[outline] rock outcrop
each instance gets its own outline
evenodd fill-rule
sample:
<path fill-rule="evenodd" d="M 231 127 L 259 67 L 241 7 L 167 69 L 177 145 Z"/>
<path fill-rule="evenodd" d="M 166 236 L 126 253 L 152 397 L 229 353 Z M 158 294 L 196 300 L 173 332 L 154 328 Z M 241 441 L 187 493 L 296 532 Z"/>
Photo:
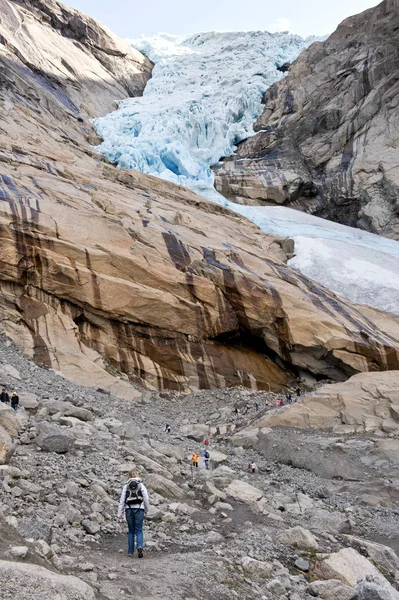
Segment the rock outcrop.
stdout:
<path fill-rule="evenodd" d="M 90 20 L 56 3 L 2 1 L 0 60 L 2 84 L 0 91 L 1 122 L 0 137 L 0 318 L 3 329 L 35 360 L 82 384 L 109 388 L 113 393 L 130 398 L 138 395 L 130 383 L 141 383 L 151 388 L 183 390 L 241 384 L 262 389 L 280 389 L 299 371 L 340 380 L 359 372 L 399 368 L 399 319 L 345 302 L 285 265 L 287 241 L 264 235 L 252 224 L 222 208 L 204 201 L 188 190 L 138 172 L 119 170 L 101 160 L 89 145 L 93 132 L 87 118 L 108 110 L 111 100 L 133 93 L 149 74 L 147 60 L 133 53 Z M 63 60 L 73 61 L 74 76 L 66 74 Z M 37 39 L 37 49 L 33 50 L 32 38 Z"/>
<path fill-rule="evenodd" d="M 307 428 L 333 428 L 337 433 L 372 432 L 380 429 L 387 433 L 399 433 L 399 371 L 390 371 L 377 373 L 366 373 L 355 375 L 345 382 L 331 385 L 325 385 L 306 397 L 299 403 L 276 410 L 264 416 L 255 425 L 260 428 L 277 426 Z"/>
<path fill-rule="evenodd" d="M 385 0 L 376 7 L 345 20 L 325 42 L 312 44 L 289 69 L 288 76 L 267 90 L 264 97 L 264 110 L 255 127 L 256 135 L 240 144 L 237 153 L 215 168 L 216 187 L 223 195 L 237 202 L 248 204 L 284 204 L 341 223 L 369 230 L 399 240 L 399 160 L 398 145 L 399 115 L 398 109 L 399 91 L 399 0 Z"/>

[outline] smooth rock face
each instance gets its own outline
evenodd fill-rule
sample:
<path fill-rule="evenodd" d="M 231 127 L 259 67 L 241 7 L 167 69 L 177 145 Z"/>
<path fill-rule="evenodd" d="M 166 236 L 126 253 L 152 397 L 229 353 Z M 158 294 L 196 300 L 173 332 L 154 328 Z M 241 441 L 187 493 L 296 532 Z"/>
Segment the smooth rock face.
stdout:
<path fill-rule="evenodd" d="M 377 373 L 365 373 L 353 376 L 346 382 L 323 386 L 313 393 L 306 396 L 300 403 L 287 406 L 269 413 L 257 421 L 255 425 L 259 427 L 271 427 L 278 426 L 308 428 L 332 428 L 338 433 L 344 428 L 347 433 L 355 432 L 374 431 L 380 429 L 390 432 L 399 429 L 399 371 L 388 371 Z"/>
<path fill-rule="evenodd" d="M 86 119 L 110 109 L 110 101 L 135 92 L 138 72 L 143 85 L 150 65 L 140 54 L 129 53 L 122 42 L 110 37 L 98 24 L 53 2 L 27 1 L 21 5 L 1 0 L 0 38 L 15 42 L 0 46 L 0 67 L 5 84 L 0 89 L 2 124 L 0 135 L 0 321 L 7 334 L 36 361 L 81 384 L 104 388 L 127 399 L 141 396 L 131 383 L 143 384 L 150 388 L 180 390 L 241 385 L 255 388 L 280 390 L 292 377 L 291 367 L 340 381 L 357 372 L 399 368 L 399 319 L 366 309 L 337 299 L 334 295 L 286 266 L 285 245 L 280 239 L 264 235 L 250 223 L 220 207 L 205 202 L 187 190 L 141 173 L 117 169 L 102 162 L 90 147 L 91 125 Z M 65 59 L 74 72 L 72 84 L 63 76 Z M 81 82 L 79 73 L 96 73 L 95 86 L 89 76 Z M 39 39 L 33 52 L 31 37 Z M 126 73 L 119 82 L 117 73 Z M 81 43 L 73 43 L 77 34 Z"/>
<path fill-rule="evenodd" d="M 93 589 L 88 585 L 76 577 L 70 576 L 60 575 L 38 565 L 4 561 L 0 560 L 0 586 L 3 590 L 12 589 L 14 598 L 18 598 L 18 600 L 54 600 L 55 597 L 60 600 L 95 600 L 95 594 Z"/>
<path fill-rule="evenodd" d="M 399 156 L 395 134 L 399 128 L 398 98 L 399 40 L 399 0 L 385 0 L 376 7 L 345 20 L 324 43 L 315 43 L 306 50 L 289 69 L 288 75 L 265 92 L 264 100 L 265 108 L 255 127 L 257 134 L 240 144 L 237 152 L 214 169 L 217 190 L 230 199 L 246 204 L 283 204 L 348 225 L 360 227 L 399 240 Z"/>

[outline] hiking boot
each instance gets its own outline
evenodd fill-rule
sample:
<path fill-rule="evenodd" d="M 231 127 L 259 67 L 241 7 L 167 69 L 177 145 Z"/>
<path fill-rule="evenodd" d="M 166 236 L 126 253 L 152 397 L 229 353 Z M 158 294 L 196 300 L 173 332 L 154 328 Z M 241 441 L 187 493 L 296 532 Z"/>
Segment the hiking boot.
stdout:
<path fill-rule="evenodd" d="M 139 559 L 143 558 L 143 549 L 141 548 L 139 548 L 137 549 L 138 553 L 138 557 Z"/>

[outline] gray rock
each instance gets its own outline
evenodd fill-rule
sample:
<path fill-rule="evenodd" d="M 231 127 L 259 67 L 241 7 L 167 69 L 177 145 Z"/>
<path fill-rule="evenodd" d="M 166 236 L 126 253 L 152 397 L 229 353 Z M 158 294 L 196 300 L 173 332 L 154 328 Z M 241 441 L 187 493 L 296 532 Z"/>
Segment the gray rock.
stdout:
<path fill-rule="evenodd" d="M 16 558 L 25 558 L 28 554 L 29 550 L 28 546 L 12 546 L 9 551 L 9 555 Z"/>
<path fill-rule="evenodd" d="M 309 561 L 302 558 L 298 558 L 294 563 L 296 568 L 304 572 L 308 572 L 310 569 L 310 565 Z"/>
<path fill-rule="evenodd" d="M 16 562 L 0 561 L 0 589 L 5 590 L 12 590 L 13 594 L 13 598 L 21 600 L 35 599 L 46 600 L 53 600 L 57 597 L 61 600 L 95 600 L 95 594 L 93 589 L 88 585 L 76 577 L 61 575 L 38 565 Z"/>
<path fill-rule="evenodd" d="M 85 519 L 82 521 L 82 525 L 85 530 L 88 534 L 94 535 L 100 531 L 100 525 L 97 523 L 89 519 Z"/>
<path fill-rule="evenodd" d="M 356 586 L 356 591 L 358 595 L 358 600 L 399 600 L 399 593 L 387 582 L 379 581 L 381 580 L 375 581 L 371 579 L 369 580 L 365 580 L 360 583 Z"/>
<path fill-rule="evenodd" d="M 37 436 L 35 442 L 42 450 L 49 452 L 53 452 L 62 454 L 70 451 L 74 444 L 74 438 L 70 433 L 55 425 L 44 422 L 40 422 L 37 427 Z"/>
<path fill-rule="evenodd" d="M 311 583 L 310 590 L 314 596 L 316 596 L 322 600 L 355 600 L 357 593 L 354 588 L 348 586 L 337 580 L 329 580 L 325 581 L 315 581 Z"/>
<path fill-rule="evenodd" d="M 18 530 L 21 535 L 26 539 L 43 540 L 49 544 L 51 544 L 52 538 L 52 530 L 51 526 L 38 516 L 34 516 L 27 519 L 23 519 Z"/>

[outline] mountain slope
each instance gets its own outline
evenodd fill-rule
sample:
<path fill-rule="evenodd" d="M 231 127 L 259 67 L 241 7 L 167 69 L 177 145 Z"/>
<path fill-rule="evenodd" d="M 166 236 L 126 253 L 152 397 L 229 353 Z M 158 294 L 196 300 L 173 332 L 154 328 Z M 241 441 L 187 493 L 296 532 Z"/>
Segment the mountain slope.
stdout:
<path fill-rule="evenodd" d="M 385 0 L 379 6 L 345 20 L 325 42 L 312 44 L 290 68 L 287 77 L 267 90 L 263 100 L 265 108 L 255 127 L 258 134 L 240 144 L 237 153 L 215 168 L 215 184 L 218 191 L 230 199 L 249 204 L 285 204 L 343 224 L 360 227 L 399 240 L 399 155 L 398 151 L 399 111 L 399 0 Z"/>
<path fill-rule="evenodd" d="M 46 25 L 35 2 L 3 3 L 0 60 L 2 83 L 0 91 L 0 320 L 4 329 L 35 361 L 63 372 L 68 377 L 86 385 L 105 385 L 125 398 L 137 394 L 129 381 L 157 388 L 182 390 L 243 384 L 250 387 L 281 389 L 290 378 L 303 371 L 340 380 L 360 371 L 399 368 L 399 319 L 340 300 L 336 296 L 284 264 L 293 247 L 289 241 L 261 233 L 254 225 L 222 208 L 205 202 L 188 190 L 134 171 L 123 171 L 103 162 L 86 141 L 94 134 L 85 116 L 100 113 L 112 99 L 129 93 L 128 88 L 111 83 L 119 78 L 120 66 L 113 73 L 97 70 L 91 80 L 83 68 L 71 79 L 38 67 L 29 63 L 35 59 L 42 64 L 61 65 L 66 43 L 79 51 L 79 60 L 98 66 L 98 49 L 64 36 L 58 27 L 59 4 L 47 4 L 48 20 Z M 121 73 L 129 72 L 134 83 L 139 69 L 128 54 L 122 61 Z M 32 30 L 45 28 L 44 42 L 36 53 L 32 50 Z"/>

